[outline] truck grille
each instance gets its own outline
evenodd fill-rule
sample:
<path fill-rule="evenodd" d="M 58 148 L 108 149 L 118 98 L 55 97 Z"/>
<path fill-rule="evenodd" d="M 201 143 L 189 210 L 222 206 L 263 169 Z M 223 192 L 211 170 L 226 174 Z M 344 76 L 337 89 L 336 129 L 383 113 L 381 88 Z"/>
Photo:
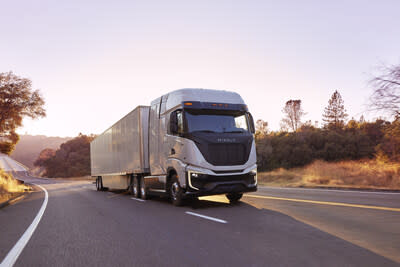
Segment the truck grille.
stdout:
<path fill-rule="evenodd" d="M 237 175 L 219 176 L 200 174 L 199 177 L 189 177 L 193 186 L 201 190 L 209 190 L 213 188 L 218 185 L 224 185 L 229 186 L 229 184 L 245 184 L 246 186 L 250 185 L 255 184 L 255 176 L 248 173 L 246 174 Z"/>
<path fill-rule="evenodd" d="M 206 159 L 208 162 L 216 166 L 231 165 L 241 165 L 245 164 L 248 159 L 249 153 L 246 148 L 245 144 L 235 144 L 226 143 L 222 144 L 208 144 L 208 151 Z"/>

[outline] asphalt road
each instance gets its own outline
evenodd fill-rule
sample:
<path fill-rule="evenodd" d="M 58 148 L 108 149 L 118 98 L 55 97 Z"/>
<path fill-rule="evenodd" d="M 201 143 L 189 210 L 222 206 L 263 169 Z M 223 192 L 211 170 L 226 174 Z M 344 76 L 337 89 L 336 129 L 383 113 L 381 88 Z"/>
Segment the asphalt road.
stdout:
<path fill-rule="evenodd" d="M 285 189 L 260 187 L 259 191 L 245 196 L 239 205 L 230 205 L 223 196 L 207 197 L 183 207 L 174 207 L 166 199 L 156 199 L 140 201 L 127 194 L 119 192 L 96 192 L 94 184 L 88 181 L 48 180 L 20 177 L 28 182 L 39 184 L 48 191 L 48 203 L 37 227 L 15 262 L 15 266 L 293 266 L 400 266 L 400 194 L 375 193 L 301 189 Z M 45 192 L 36 186 L 36 191 L 30 194 L 23 200 L 0 210 L 0 262 L 7 256 L 43 207 Z"/>

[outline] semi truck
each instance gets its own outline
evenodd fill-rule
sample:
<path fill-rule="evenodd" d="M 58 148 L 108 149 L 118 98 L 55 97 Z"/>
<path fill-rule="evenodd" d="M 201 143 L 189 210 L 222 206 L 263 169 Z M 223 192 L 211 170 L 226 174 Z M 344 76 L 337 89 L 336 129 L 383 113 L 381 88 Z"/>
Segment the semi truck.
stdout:
<path fill-rule="evenodd" d="M 128 190 L 137 198 L 147 199 L 150 195 L 168 196 L 174 205 L 179 206 L 187 199 L 224 193 L 231 203 L 239 201 L 244 192 L 257 191 L 257 177 L 256 150 L 254 136 L 255 131 L 253 118 L 241 96 L 234 92 L 222 90 L 202 89 L 179 89 L 164 95 L 152 101 L 150 106 L 139 106 L 94 139 L 90 144 L 91 166 L 91 174 L 96 180 L 96 188 L 100 191 L 108 188 Z"/>

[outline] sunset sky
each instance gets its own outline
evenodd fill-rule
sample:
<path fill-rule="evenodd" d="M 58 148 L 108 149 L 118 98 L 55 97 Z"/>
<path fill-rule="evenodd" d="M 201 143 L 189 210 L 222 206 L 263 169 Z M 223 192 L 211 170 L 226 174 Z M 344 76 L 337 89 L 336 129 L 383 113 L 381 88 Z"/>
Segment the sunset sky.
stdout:
<path fill-rule="evenodd" d="M 138 105 L 149 105 L 154 98 L 173 90 L 183 88 L 207 88 L 232 90 L 238 92 L 248 104 L 254 118 L 268 121 L 270 130 L 278 130 L 284 104 L 288 99 L 301 99 L 304 111 L 308 113 L 303 120 L 321 121 L 322 112 L 333 92 L 337 90 L 341 93 L 349 116 L 359 118 L 367 108 L 368 99 L 372 91 L 368 83 L 373 74 L 378 74 L 380 65 L 400 64 L 400 1 L 223 1 L 99 1 L 4 1 L 1 5 L 0 72 L 12 71 L 19 76 L 30 78 L 33 82 L 34 89 L 40 89 L 46 102 L 47 117 L 39 120 L 26 120 L 18 133 L 39 134 L 51 136 L 76 136 L 79 132 L 99 134 Z M 380 114 L 368 113 L 365 118 L 373 119 Z"/>

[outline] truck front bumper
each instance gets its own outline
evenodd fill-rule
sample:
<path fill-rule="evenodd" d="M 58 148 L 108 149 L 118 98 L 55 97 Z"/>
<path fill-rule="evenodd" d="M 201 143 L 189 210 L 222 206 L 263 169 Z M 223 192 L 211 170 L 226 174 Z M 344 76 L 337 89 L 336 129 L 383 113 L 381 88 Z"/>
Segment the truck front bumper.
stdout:
<path fill-rule="evenodd" d="M 196 173 L 188 172 L 186 176 L 187 180 L 187 189 L 185 194 L 189 196 L 202 196 L 222 194 L 233 193 L 238 193 L 253 192 L 257 190 L 257 172 L 250 172 L 245 174 L 233 175 L 213 175 Z"/>

